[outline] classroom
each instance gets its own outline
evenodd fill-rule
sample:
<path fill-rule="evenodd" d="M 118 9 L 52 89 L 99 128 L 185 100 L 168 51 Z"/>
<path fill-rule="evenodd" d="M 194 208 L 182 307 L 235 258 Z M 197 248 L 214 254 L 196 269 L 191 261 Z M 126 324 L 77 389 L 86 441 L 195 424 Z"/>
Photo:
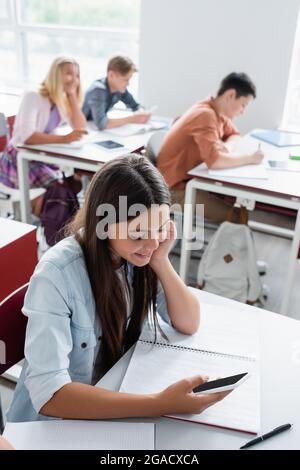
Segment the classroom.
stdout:
<path fill-rule="evenodd" d="M 118 461 L 118 450 L 133 465 L 133 451 L 147 451 L 147 456 L 170 455 L 197 460 L 199 451 L 250 450 L 300 450 L 300 291 L 300 0 L 85 0 L 84 4 L 79 0 L 0 0 L 0 237 L 0 450 L 37 450 L 98 451 L 111 465 Z"/>

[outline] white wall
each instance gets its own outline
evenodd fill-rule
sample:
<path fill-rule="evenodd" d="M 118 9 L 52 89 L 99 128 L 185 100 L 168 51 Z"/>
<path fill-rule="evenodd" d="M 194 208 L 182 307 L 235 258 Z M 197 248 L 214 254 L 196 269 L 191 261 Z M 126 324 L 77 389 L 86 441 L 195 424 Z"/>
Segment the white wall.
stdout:
<path fill-rule="evenodd" d="M 147 107 L 158 103 L 160 115 L 175 116 L 182 113 L 194 102 L 215 93 L 222 78 L 232 71 L 242 71 L 248 73 L 256 84 L 258 89 L 258 99 L 249 107 L 244 116 L 236 122 L 243 133 L 254 127 L 277 127 L 280 123 L 283 111 L 298 15 L 299 0 L 141 0 L 140 73 L 139 98 Z"/>

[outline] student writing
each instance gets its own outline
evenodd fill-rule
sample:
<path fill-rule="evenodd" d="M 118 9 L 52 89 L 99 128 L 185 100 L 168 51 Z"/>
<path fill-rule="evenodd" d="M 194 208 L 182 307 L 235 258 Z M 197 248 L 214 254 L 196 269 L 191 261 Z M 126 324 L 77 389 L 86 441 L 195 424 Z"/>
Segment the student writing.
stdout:
<path fill-rule="evenodd" d="M 205 162 L 209 168 L 217 169 L 235 167 L 248 164 L 259 164 L 263 158 L 263 153 L 259 150 L 253 153 L 237 155 L 233 153 L 240 135 L 232 120 L 243 113 L 256 96 L 256 87 L 248 76 L 243 73 L 232 73 L 223 79 L 216 96 L 208 98 L 195 104 L 181 117 L 176 121 L 164 139 L 157 161 L 157 165 L 171 190 L 172 202 L 183 205 L 184 201 L 186 183 L 190 178 L 187 173 L 200 163 Z M 205 204 L 205 216 L 211 220 L 222 221 L 226 218 L 226 212 L 228 207 L 223 200 L 213 194 L 203 191 L 197 191 L 197 204 Z"/>
<path fill-rule="evenodd" d="M 107 67 L 107 76 L 103 78 L 94 81 L 88 89 L 85 96 L 83 107 L 83 112 L 88 120 L 93 120 L 96 125 L 100 130 L 118 127 L 130 123 L 138 123 L 142 124 L 147 122 L 150 118 L 150 114 L 141 109 L 141 108 L 127 88 L 132 77 L 133 73 L 137 71 L 136 67 L 130 58 L 122 56 L 114 56 L 109 61 Z M 108 118 L 107 113 L 118 101 L 124 102 L 125 106 L 135 112 L 132 115 L 120 118 Z"/>

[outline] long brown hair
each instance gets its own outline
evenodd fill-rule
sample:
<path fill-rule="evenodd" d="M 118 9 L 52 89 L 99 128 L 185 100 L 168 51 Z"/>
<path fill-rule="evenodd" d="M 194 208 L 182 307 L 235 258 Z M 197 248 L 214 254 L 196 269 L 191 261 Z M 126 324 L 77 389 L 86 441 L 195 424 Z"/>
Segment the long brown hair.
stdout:
<path fill-rule="evenodd" d="M 100 347 L 100 355 L 101 359 L 100 368 L 102 374 L 109 370 L 122 355 L 127 350 L 136 342 L 140 334 L 143 323 L 149 311 L 156 332 L 158 326 L 156 312 L 157 278 L 154 272 L 149 265 L 133 268 L 133 306 L 129 324 L 127 328 L 127 306 L 125 294 L 125 287 L 118 275 L 109 245 L 108 239 L 101 239 L 97 237 L 96 226 L 104 217 L 96 215 L 97 209 L 100 205 L 111 204 L 115 209 L 117 217 L 116 224 L 119 220 L 119 196 L 127 196 L 128 209 L 134 204 L 142 204 L 148 209 L 153 204 L 165 204 L 170 205 L 170 197 L 168 189 L 161 175 L 151 163 L 146 158 L 139 155 L 132 154 L 125 157 L 115 159 L 104 165 L 94 176 L 90 184 L 85 200 L 84 206 L 78 213 L 74 221 L 69 227 L 68 233 L 74 234 L 83 251 L 91 285 L 95 300 L 96 311 L 100 319 L 102 330 L 102 339 Z"/>

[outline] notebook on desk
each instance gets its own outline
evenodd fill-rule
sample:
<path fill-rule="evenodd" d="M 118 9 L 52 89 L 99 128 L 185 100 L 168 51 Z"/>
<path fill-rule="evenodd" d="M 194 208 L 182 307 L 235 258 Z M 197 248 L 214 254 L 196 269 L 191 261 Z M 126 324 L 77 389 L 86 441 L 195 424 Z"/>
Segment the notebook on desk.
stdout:
<path fill-rule="evenodd" d="M 202 324 L 198 332 L 192 336 L 186 336 L 179 333 L 170 327 L 164 325 L 163 329 L 169 339 L 168 343 L 160 336 L 154 344 L 153 333 L 149 327 L 143 332 L 136 346 L 119 391 L 135 393 L 155 393 L 161 391 L 172 383 L 187 377 L 204 374 L 208 375 L 210 380 L 240 373 L 247 372 L 252 376 L 223 400 L 199 414 L 170 415 L 169 417 L 255 434 L 259 432 L 260 424 L 259 368 L 257 331 L 247 324 L 243 327 L 232 322 L 221 328 L 217 326 L 221 323 Z M 221 318 L 226 316 L 226 309 L 214 306 L 205 305 L 206 311 L 213 309 L 214 320 L 216 316 L 216 309 Z"/>
<path fill-rule="evenodd" d="M 246 165 L 234 168 L 223 169 L 215 170 L 209 169 L 208 171 L 209 175 L 217 177 L 226 178 L 249 179 L 263 179 L 268 180 L 268 175 L 264 164 L 259 164 L 257 165 Z"/>
<path fill-rule="evenodd" d="M 156 120 L 152 120 L 148 123 L 142 124 L 126 124 L 122 126 L 110 129 L 105 129 L 105 133 L 112 134 L 110 135 L 120 136 L 124 137 L 144 133 L 164 129 L 168 127 L 168 122 Z"/>
<path fill-rule="evenodd" d="M 203 176 L 205 170 L 211 176 L 217 179 L 229 179 L 227 178 L 240 179 L 260 179 L 268 180 L 268 175 L 265 164 L 252 165 L 248 165 L 240 166 L 235 168 L 221 169 L 208 169 L 206 164 L 203 163 L 192 169 L 192 171 L 188 173 L 194 176 Z"/>
<path fill-rule="evenodd" d="M 264 141 L 278 147 L 300 146 L 300 133 L 296 133 L 277 130 L 265 130 L 257 130 L 251 133 L 251 136 L 256 138 L 262 141 Z"/>

